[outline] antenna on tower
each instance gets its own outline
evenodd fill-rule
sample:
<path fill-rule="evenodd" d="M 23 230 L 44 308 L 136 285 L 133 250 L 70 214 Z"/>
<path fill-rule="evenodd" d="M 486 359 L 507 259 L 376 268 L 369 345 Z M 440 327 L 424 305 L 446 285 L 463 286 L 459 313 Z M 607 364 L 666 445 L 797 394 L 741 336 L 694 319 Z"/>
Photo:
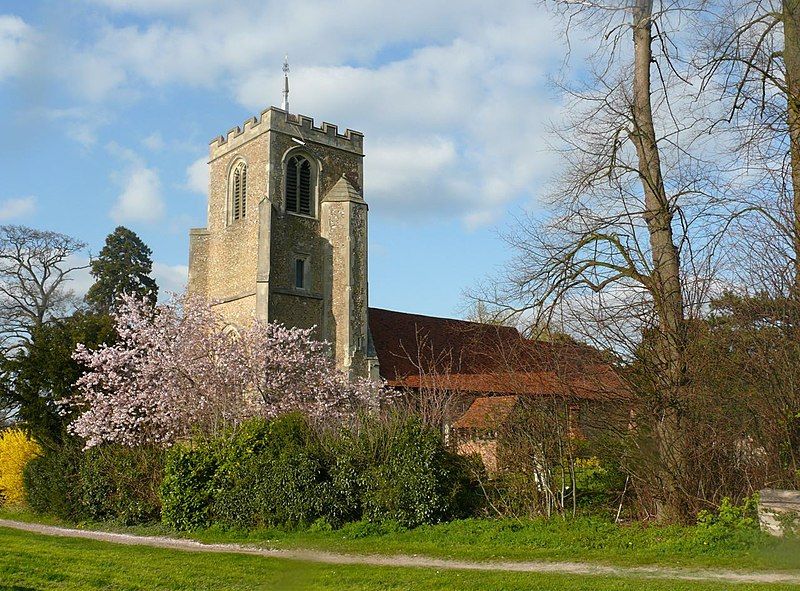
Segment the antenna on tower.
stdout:
<path fill-rule="evenodd" d="M 289 111 L 289 75 L 290 69 L 288 59 L 288 53 L 284 59 L 283 67 L 284 77 L 284 85 L 283 94 L 282 109 L 288 113 Z"/>

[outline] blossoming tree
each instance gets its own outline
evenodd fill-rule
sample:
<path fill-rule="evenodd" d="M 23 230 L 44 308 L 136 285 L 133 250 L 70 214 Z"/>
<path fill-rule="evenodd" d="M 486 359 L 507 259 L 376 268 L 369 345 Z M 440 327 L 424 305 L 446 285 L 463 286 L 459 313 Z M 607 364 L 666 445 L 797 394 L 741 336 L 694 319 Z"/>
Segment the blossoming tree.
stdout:
<path fill-rule="evenodd" d="M 118 339 L 115 344 L 91 350 L 79 345 L 73 357 L 86 366 L 87 372 L 76 382 L 77 394 L 64 402 L 67 406 L 79 409 L 79 415 L 70 426 L 71 431 L 85 440 L 87 448 L 107 441 L 131 446 L 146 443 L 168 445 L 195 432 L 213 434 L 253 416 L 271 417 L 297 409 L 316 419 L 335 420 L 363 405 L 374 404 L 383 387 L 368 379 L 351 380 L 337 368 L 326 344 L 312 339 L 313 330 L 292 328 L 256 320 L 248 327 L 238 330 L 226 329 L 222 320 L 203 300 L 187 297 L 154 308 L 145 301 L 126 296 L 114 315 Z"/>

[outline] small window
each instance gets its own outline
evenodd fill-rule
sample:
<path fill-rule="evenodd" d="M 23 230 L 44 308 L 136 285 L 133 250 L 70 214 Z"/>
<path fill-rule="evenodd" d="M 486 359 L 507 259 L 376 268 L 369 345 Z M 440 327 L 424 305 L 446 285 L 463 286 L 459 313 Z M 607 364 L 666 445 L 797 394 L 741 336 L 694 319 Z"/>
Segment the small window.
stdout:
<path fill-rule="evenodd" d="M 247 169 L 245 162 L 239 162 L 235 167 L 232 172 L 230 192 L 231 196 L 231 212 L 230 216 L 232 222 L 244 218 L 246 214 Z"/>
<path fill-rule="evenodd" d="M 295 288 L 300 289 L 305 289 L 305 259 L 296 259 L 295 264 Z"/>
<path fill-rule="evenodd" d="M 304 215 L 313 215 L 314 210 L 312 184 L 311 164 L 309 160 L 301 156 L 294 156 L 288 160 L 286 172 L 285 195 L 286 210 L 290 212 L 297 213 Z"/>

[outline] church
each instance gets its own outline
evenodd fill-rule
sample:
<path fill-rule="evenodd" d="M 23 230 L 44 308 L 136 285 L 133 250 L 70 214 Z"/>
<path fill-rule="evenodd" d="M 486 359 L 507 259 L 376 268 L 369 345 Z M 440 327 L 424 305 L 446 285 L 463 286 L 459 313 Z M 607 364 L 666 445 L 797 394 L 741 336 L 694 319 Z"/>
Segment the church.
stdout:
<path fill-rule="evenodd" d="M 295 327 L 316 328 L 318 338 L 330 343 L 338 367 L 350 375 L 385 379 L 390 386 L 421 392 L 434 387 L 465 394 L 450 422 L 468 430 L 488 430 L 494 409 L 503 413 L 521 396 L 557 395 L 582 400 L 618 397 L 624 388 L 595 350 L 573 344 L 559 345 L 524 339 L 515 328 L 369 308 L 368 259 L 368 207 L 364 192 L 364 134 L 327 123 L 316 125 L 312 118 L 289 112 L 287 77 L 283 108 L 271 107 L 210 143 L 207 227 L 190 230 L 189 293 L 206 297 L 231 326 L 244 325 L 254 317 Z"/>

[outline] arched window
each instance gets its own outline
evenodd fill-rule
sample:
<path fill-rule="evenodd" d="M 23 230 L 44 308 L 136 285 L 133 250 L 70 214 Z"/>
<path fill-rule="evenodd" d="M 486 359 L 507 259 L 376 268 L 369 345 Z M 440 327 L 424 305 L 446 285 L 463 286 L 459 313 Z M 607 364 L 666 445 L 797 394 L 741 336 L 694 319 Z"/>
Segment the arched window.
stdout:
<path fill-rule="evenodd" d="M 235 221 L 244 218 L 246 214 L 247 171 L 247 165 L 242 161 L 235 166 L 231 173 L 230 192 L 231 198 L 230 202 L 231 206 L 231 212 L 230 217 L 231 221 Z"/>
<path fill-rule="evenodd" d="M 314 209 L 312 185 L 312 173 L 311 164 L 309 160 L 301 156 L 293 156 L 287 161 L 285 191 L 285 202 L 287 211 L 304 215 L 314 215 Z"/>

